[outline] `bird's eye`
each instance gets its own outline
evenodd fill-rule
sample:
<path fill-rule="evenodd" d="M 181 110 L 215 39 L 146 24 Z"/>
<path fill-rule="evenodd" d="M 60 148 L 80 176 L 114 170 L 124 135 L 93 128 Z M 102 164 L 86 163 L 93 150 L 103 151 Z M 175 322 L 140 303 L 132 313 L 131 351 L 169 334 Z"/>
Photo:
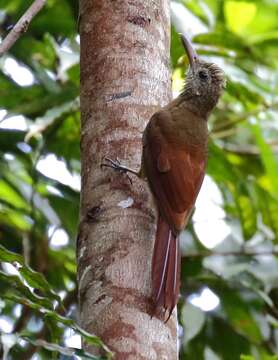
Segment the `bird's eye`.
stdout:
<path fill-rule="evenodd" d="M 198 72 L 198 74 L 199 78 L 204 81 L 208 79 L 208 75 L 205 71 L 201 70 Z"/>

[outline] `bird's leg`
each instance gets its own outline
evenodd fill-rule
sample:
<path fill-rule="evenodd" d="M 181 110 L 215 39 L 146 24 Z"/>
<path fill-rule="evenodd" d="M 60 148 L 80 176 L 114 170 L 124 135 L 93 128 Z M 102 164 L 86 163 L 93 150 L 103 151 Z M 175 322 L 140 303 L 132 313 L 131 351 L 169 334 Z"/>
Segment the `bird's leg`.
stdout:
<path fill-rule="evenodd" d="M 105 157 L 103 162 L 100 164 L 101 168 L 106 167 L 112 168 L 114 170 L 119 172 L 123 174 L 126 174 L 131 184 L 132 184 L 132 180 L 128 174 L 129 173 L 131 173 L 139 177 L 140 177 L 140 171 L 138 172 L 123 165 L 122 166 L 120 162 L 116 157 L 116 160 L 113 160 L 107 157 Z"/>

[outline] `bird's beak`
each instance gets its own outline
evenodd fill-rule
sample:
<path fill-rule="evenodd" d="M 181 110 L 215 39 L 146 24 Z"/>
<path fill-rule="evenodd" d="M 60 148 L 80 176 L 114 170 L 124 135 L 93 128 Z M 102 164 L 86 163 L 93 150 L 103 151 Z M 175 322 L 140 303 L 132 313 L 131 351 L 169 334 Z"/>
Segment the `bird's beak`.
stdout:
<path fill-rule="evenodd" d="M 188 57 L 190 65 L 191 68 L 193 73 L 195 72 L 196 65 L 199 59 L 197 54 L 193 47 L 191 42 L 190 41 L 185 35 L 181 34 L 180 33 L 181 40 Z"/>

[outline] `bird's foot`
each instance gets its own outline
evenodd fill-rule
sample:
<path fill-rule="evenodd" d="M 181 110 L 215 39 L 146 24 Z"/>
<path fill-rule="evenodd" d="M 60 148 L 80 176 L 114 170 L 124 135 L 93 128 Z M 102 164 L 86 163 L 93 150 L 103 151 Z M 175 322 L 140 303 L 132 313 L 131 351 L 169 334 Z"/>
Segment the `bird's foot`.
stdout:
<path fill-rule="evenodd" d="M 100 166 L 102 167 L 100 168 L 106 167 L 111 168 L 116 171 L 117 171 L 122 174 L 125 174 L 132 185 L 132 180 L 128 173 L 132 173 L 138 176 L 138 173 L 135 171 L 125 166 L 121 165 L 121 164 L 117 157 L 115 160 L 113 160 L 107 157 L 104 157 L 104 159 Z"/>

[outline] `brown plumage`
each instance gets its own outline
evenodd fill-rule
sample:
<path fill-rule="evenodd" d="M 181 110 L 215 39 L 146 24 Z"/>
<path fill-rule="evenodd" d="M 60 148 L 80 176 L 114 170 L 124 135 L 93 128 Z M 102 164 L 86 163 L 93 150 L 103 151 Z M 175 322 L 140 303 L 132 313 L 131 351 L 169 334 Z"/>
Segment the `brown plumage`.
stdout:
<path fill-rule="evenodd" d="M 152 297 L 154 305 L 154 315 L 161 307 L 165 312 L 168 321 L 178 300 L 180 285 L 180 253 L 178 239 L 179 233 L 185 228 L 204 178 L 207 158 L 207 142 L 208 138 L 207 121 L 209 115 L 215 106 L 225 84 L 224 75 L 221 69 L 214 64 L 205 62 L 199 59 L 188 39 L 183 36 L 181 38 L 189 59 L 190 67 L 187 75 L 184 89 L 178 97 L 152 116 L 143 134 L 143 150 L 141 170 L 137 173 L 108 159 L 109 163 L 104 165 L 123 171 L 129 171 L 147 179 L 157 204 L 159 213 L 152 263 Z"/>
<path fill-rule="evenodd" d="M 182 36 L 182 41 L 189 58 L 190 66 L 184 89 L 180 96 L 152 116 L 144 132 L 143 139 L 143 157 L 142 162 L 143 166 L 142 173 L 146 176 L 157 203 L 159 211 L 159 216 L 152 265 L 152 296 L 154 303 L 154 312 L 162 307 L 169 318 L 178 300 L 180 283 L 180 253 L 178 241 L 178 235 L 185 228 L 204 178 L 207 156 L 207 141 L 208 137 L 207 124 L 207 119 L 217 102 L 225 83 L 223 71 L 214 64 L 207 63 L 199 59 L 188 40 Z"/>

